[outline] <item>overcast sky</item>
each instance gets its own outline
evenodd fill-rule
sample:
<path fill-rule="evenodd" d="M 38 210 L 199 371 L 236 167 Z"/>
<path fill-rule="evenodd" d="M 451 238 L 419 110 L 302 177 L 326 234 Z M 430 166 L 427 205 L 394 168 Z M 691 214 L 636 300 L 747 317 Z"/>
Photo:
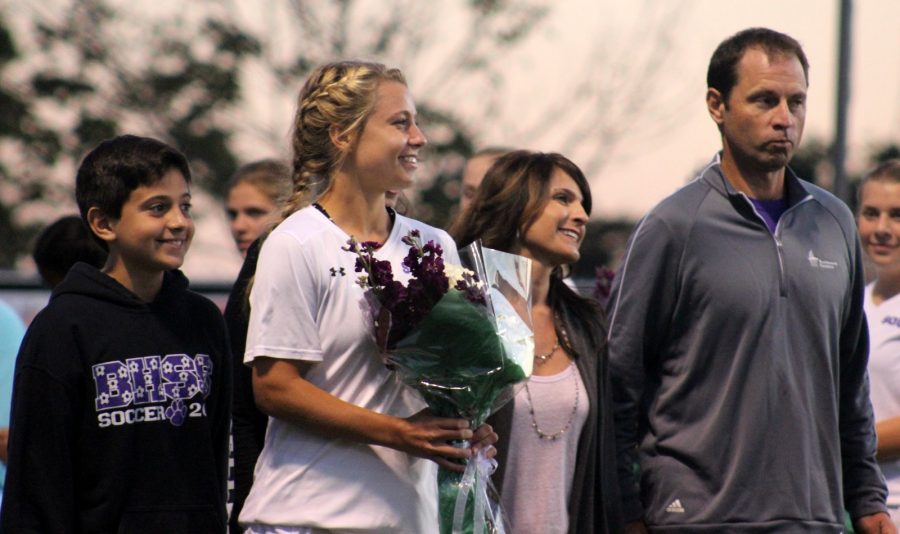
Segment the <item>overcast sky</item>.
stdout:
<path fill-rule="evenodd" d="M 810 63 L 809 107 L 804 140 L 816 138 L 830 143 L 834 133 L 839 0 L 686 0 L 676 23 L 678 29 L 665 68 L 665 82 L 646 91 L 648 99 L 670 94 L 670 106 L 642 116 L 621 145 L 612 153 L 607 164 L 591 177 L 595 204 L 594 215 L 638 217 L 686 181 L 699 166 L 707 162 L 720 145 L 718 133 L 705 109 L 705 73 L 710 55 L 722 39 L 749 26 L 765 26 L 787 33 L 802 42 Z M 886 142 L 900 143 L 900 20 L 900 2 L 893 0 L 856 0 L 853 11 L 852 78 L 849 123 L 850 171 L 862 170 L 869 146 Z M 606 28 L 610 17 L 618 17 L 617 25 L 630 24 L 627 11 L 636 2 L 584 1 L 555 2 L 553 15 L 542 32 L 543 44 L 531 43 L 552 60 L 541 66 L 556 75 L 532 76 L 533 83 L 544 85 L 544 90 L 531 92 L 531 96 L 552 94 L 554 89 L 583 74 L 596 63 L 605 64 L 602 58 L 587 57 L 583 46 L 592 28 Z M 489 144 L 507 144 L 502 131 L 486 132 L 482 141 Z M 642 132 L 658 119 L 668 122 L 664 132 Z M 542 140 L 537 149 L 557 149 L 550 140 Z M 582 152 L 574 155 L 576 160 L 586 159 Z M 664 7 L 669 3 L 659 0 L 654 3 Z"/>
<path fill-rule="evenodd" d="M 719 41 L 749 26 L 764 26 L 788 33 L 801 42 L 811 63 L 809 105 L 804 139 L 832 141 L 834 125 L 839 0 L 578 0 L 544 1 L 550 13 L 521 46 L 504 58 L 498 73 L 506 82 L 494 92 L 486 92 L 480 85 L 457 84 L 456 74 L 441 71 L 440 46 L 464 34 L 465 22 L 456 2 L 412 4 L 410 16 L 428 15 L 425 44 L 416 58 L 378 58 L 405 70 L 417 101 L 431 100 L 461 116 L 480 146 L 498 145 L 564 152 L 589 172 L 595 198 L 595 216 L 637 218 L 686 181 L 720 146 L 719 136 L 705 109 L 705 74 L 709 58 Z M 852 80 L 849 126 L 850 170 L 860 171 L 872 143 L 900 142 L 900 31 L 900 0 L 856 0 L 853 11 Z M 597 132 L 587 132 L 572 113 L 551 114 L 584 80 L 593 80 L 610 104 L 583 110 L 586 117 L 597 108 L 616 125 L 618 141 L 609 149 Z M 276 26 L 278 7 L 262 13 L 255 2 L 232 0 L 231 7 L 242 12 L 243 20 L 256 19 L 289 41 L 296 38 L 296 28 Z M 255 91 L 265 96 L 264 107 L 251 111 L 253 118 L 270 115 L 274 131 L 288 131 L 292 97 L 275 103 L 267 90 Z M 649 55 L 660 54 L 667 60 L 648 74 L 640 72 Z M 621 110 L 628 94 L 647 106 L 633 115 Z M 659 45 L 656 35 L 667 29 L 672 41 Z M 372 0 L 373 10 L 384 4 Z"/>

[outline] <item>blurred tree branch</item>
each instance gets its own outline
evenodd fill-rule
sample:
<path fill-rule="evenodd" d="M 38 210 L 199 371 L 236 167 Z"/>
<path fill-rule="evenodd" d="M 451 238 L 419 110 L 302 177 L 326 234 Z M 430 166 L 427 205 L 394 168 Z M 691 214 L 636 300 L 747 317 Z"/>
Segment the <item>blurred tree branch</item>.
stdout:
<path fill-rule="evenodd" d="M 125 132 L 158 137 L 182 149 L 190 159 L 197 184 L 220 196 L 239 161 L 236 136 L 281 148 L 287 144 L 282 121 L 267 123 L 247 108 L 248 97 L 262 94 L 281 105 L 273 111 L 282 120 L 305 76 L 317 64 L 343 57 L 363 57 L 403 66 L 409 78 L 431 76 L 433 91 L 424 90 L 419 113 L 429 124 L 436 170 L 445 155 L 464 157 L 472 151 L 471 136 L 453 111 L 454 103 L 434 97 L 457 71 L 497 79 L 498 50 L 516 46 L 541 19 L 546 10 L 526 2 L 465 0 L 458 3 L 467 19 L 465 38 L 436 59 L 423 60 L 423 50 L 435 45 L 430 33 L 442 22 L 432 20 L 433 5 L 407 0 L 374 3 L 357 0 L 308 2 L 292 0 L 263 4 L 232 2 L 230 6 L 208 0 L 189 3 L 148 18 L 139 6 L 113 0 L 60 0 L 0 7 L 0 187 L 0 232 L 15 237 L 0 257 L 0 266 L 10 267 L 25 252 L 34 233 L 63 206 L 74 208 L 72 194 L 74 170 L 83 155 L 101 140 Z M 438 225 L 455 197 L 437 194 L 429 212 Z M 264 9 L 262 26 L 254 26 L 245 20 L 246 9 Z M 256 76 L 270 77 L 277 94 L 266 93 Z"/>

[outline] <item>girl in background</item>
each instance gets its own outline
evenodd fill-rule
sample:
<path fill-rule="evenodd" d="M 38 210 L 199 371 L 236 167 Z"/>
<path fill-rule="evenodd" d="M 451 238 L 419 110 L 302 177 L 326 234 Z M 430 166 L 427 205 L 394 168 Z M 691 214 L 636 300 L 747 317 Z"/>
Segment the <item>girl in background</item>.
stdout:
<path fill-rule="evenodd" d="M 484 246 L 532 258 L 532 316 L 535 344 L 533 375 L 515 397 L 489 420 L 499 436 L 497 457 L 500 466 L 493 479 L 501 494 L 501 503 L 516 534 L 558 532 L 585 534 L 615 532 L 621 526 L 606 349 L 606 327 L 603 312 L 595 302 L 579 296 L 562 281 L 565 267 L 577 261 L 591 207 L 591 193 L 583 173 L 573 162 L 558 154 L 515 151 L 500 157 L 489 169 L 470 206 L 463 213 L 451 231 L 460 248 L 480 238 Z"/>
<path fill-rule="evenodd" d="M 236 171 L 228 187 L 226 202 L 226 213 L 229 220 L 230 231 L 241 254 L 245 257 L 250 246 L 273 222 L 273 216 L 290 194 L 291 190 L 290 172 L 286 165 L 274 159 L 265 159 L 246 164 Z"/>
<path fill-rule="evenodd" d="M 251 486 L 253 469 L 262 446 L 268 418 L 256 408 L 253 398 L 250 369 L 243 364 L 249 310 L 245 291 L 255 271 L 259 250 L 257 239 L 271 227 L 280 207 L 290 195 L 291 187 L 290 171 L 284 163 L 273 159 L 262 159 L 243 165 L 234 174 L 229 182 L 226 200 L 226 213 L 231 233 L 240 253 L 246 259 L 234 284 L 224 311 L 233 358 L 232 445 L 233 468 L 228 483 L 233 485 L 233 493 L 229 494 L 231 532 L 240 532 L 237 519 Z"/>
<path fill-rule="evenodd" d="M 869 374 L 871 399 L 876 423 L 877 445 L 877 458 L 888 487 L 887 505 L 894 524 L 900 526 L 900 160 L 894 159 L 880 164 L 861 181 L 858 191 L 858 225 L 862 245 L 876 276 L 865 289 L 864 306 L 868 324 L 870 341 Z"/>

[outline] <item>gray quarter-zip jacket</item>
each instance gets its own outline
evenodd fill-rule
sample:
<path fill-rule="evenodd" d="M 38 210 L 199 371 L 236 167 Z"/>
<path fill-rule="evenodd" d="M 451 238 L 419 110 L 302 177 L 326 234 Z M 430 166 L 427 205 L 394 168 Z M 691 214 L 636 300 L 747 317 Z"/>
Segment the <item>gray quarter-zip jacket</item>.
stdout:
<path fill-rule="evenodd" d="M 831 194 L 786 172 L 787 208 L 772 235 L 746 195 L 736 191 L 721 173 L 718 155 L 699 177 L 657 205 L 639 224 L 629 240 L 627 255 L 615 279 L 610 300 L 610 366 L 613 388 L 619 469 L 626 520 L 644 519 L 651 528 L 661 532 L 842 532 L 844 506 L 854 518 L 885 510 L 886 489 L 874 458 L 876 445 L 866 370 L 868 346 L 862 296 L 864 285 L 859 243 L 852 213 Z"/>

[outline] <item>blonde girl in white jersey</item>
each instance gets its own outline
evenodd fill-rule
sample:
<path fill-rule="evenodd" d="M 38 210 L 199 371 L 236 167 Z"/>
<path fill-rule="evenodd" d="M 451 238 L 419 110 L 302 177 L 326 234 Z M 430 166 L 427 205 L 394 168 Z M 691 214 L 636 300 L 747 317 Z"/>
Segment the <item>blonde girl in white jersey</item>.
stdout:
<path fill-rule="evenodd" d="M 415 105 L 400 71 L 374 63 L 346 61 L 322 65 L 313 71 L 300 93 L 293 131 L 293 193 L 282 220 L 263 243 L 250 300 L 251 310 L 244 362 L 253 367 L 253 388 L 258 407 L 270 416 L 265 444 L 255 467 L 254 482 L 239 521 L 253 533 L 366 532 L 437 532 L 436 465 L 460 469 L 451 459 L 469 458 L 476 449 L 492 446 L 497 437 L 487 425 L 474 432 L 465 420 L 431 417 L 424 409 L 424 403 L 384 368 L 372 334 L 371 312 L 362 288 L 355 285 L 354 255 L 340 249 L 349 238 L 382 243 L 376 256 L 391 261 L 395 277 L 403 277 L 401 262 L 408 249 L 400 240 L 409 230 L 418 229 L 424 239 L 441 243 L 448 261 L 456 261 L 455 247 L 448 234 L 385 208 L 385 193 L 410 187 L 417 167 L 419 151 L 427 142 L 418 124 Z M 472 439 L 473 449 L 456 449 L 447 441 Z"/>

